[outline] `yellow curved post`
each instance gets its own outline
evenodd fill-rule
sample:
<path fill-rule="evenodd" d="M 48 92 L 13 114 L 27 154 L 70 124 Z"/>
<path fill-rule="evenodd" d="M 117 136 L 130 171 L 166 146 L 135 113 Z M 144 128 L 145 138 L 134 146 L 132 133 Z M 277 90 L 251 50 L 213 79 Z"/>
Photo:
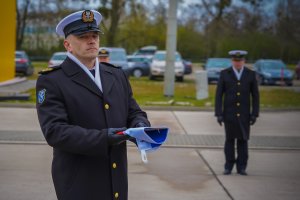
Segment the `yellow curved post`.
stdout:
<path fill-rule="evenodd" d="M 15 44 L 16 38 L 15 40 L 16 34 L 16 1 L 14 0 L 12 1 L 1 1 L 0 6 L 0 23 L 2 27 L 1 26 L 0 37 L 0 42 L 1 46 L 0 51 L 0 82 L 6 81 L 14 78 L 15 76 L 15 60 L 14 62 L 15 54 Z"/>

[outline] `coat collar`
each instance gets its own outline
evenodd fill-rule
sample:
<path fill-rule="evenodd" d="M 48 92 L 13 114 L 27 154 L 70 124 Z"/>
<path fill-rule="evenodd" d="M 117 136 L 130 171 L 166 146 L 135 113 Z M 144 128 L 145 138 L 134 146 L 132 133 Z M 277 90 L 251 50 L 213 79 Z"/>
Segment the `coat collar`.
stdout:
<path fill-rule="evenodd" d="M 103 95 L 103 94 L 97 86 L 90 78 L 86 73 L 86 72 L 79 67 L 76 63 L 69 58 L 67 57 L 61 66 L 66 75 L 73 81 L 81 85 L 100 97 L 104 96 Z"/>
<path fill-rule="evenodd" d="M 250 70 L 246 67 L 244 67 L 243 72 L 241 76 L 240 81 L 242 81 L 246 76 L 247 78 L 247 75 L 249 71 Z M 229 74 L 233 77 L 234 80 L 238 80 L 234 72 L 233 67 L 230 67 L 227 69 Z"/>

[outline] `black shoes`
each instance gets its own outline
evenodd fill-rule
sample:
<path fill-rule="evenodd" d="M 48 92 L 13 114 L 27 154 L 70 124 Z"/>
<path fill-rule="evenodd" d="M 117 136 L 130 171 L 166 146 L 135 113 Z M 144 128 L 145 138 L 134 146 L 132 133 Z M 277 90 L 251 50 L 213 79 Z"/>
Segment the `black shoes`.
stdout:
<path fill-rule="evenodd" d="M 230 175 L 231 174 L 231 170 L 225 169 L 223 173 L 225 175 Z"/>
<path fill-rule="evenodd" d="M 241 175 L 246 176 L 248 175 L 246 171 L 244 170 L 239 170 L 241 171 L 236 172 Z M 231 170 L 225 169 L 223 173 L 225 175 L 230 175 L 231 174 Z"/>
<path fill-rule="evenodd" d="M 238 171 L 238 174 L 245 176 L 247 176 L 248 175 L 246 171 L 245 170 L 242 170 Z"/>

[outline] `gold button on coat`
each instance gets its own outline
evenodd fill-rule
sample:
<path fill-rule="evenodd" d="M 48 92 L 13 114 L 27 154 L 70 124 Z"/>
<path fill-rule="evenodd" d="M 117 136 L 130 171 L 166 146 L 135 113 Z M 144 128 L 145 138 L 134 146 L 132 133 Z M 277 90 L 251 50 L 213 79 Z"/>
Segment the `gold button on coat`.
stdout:
<path fill-rule="evenodd" d="M 238 82 L 237 85 L 240 85 L 240 82 Z"/>
<path fill-rule="evenodd" d="M 105 104 L 105 109 L 109 109 L 110 105 L 109 107 L 109 104 Z"/>
<path fill-rule="evenodd" d="M 240 103 L 239 102 L 235 105 L 240 106 Z"/>
<path fill-rule="evenodd" d="M 119 196 L 118 192 L 116 192 L 114 196 L 116 197 L 114 198 L 118 198 Z"/>
<path fill-rule="evenodd" d="M 112 166 L 114 169 L 118 166 L 117 165 L 116 163 L 113 163 Z"/>
<path fill-rule="evenodd" d="M 237 117 L 240 117 L 240 115 L 241 114 L 237 113 Z"/>
<path fill-rule="evenodd" d="M 240 96 L 240 92 L 237 92 L 237 96 Z"/>

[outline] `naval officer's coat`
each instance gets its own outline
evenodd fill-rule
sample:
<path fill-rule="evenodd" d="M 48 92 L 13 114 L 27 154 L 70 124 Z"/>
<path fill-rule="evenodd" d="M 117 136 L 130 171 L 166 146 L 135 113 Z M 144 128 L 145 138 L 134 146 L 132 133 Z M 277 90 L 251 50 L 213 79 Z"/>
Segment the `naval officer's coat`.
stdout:
<path fill-rule="evenodd" d="M 119 68 L 114 67 L 108 64 L 100 64 L 100 74 L 102 85 L 103 93 L 84 71 L 74 62 L 68 57 L 61 65 L 54 69 L 39 76 L 36 87 L 37 93 L 37 112 L 42 131 L 48 144 L 53 147 L 52 177 L 58 199 L 67 200 L 81 200 L 85 199 L 92 200 L 104 200 L 119 199 L 126 200 L 128 195 L 127 164 L 126 141 L 119 145 L 111 146 L 108 145 L 107 133 L 107 128 L 134 127 L 138 122 L 142 122 L 150 126 L 146 113 L 142 111 L 132 96 L 132 91 L 128 80 L 124 72 Z"/>
<path fill-rule="evenodd" d="M 248 140 L 250 132 L 250 116 L 258 117 L 259 113 L 259 95 L 257 82 L 255 72 L 245 67 L 240 80 L 238 80 L 234 72 L 232 67 L 230 67 L 221 71 L 220 78 L 218 82 L 216 94 L 215 105 L 215 116 L 223 116 L 225 127 L 226 139 L 231 139 L 235 138 L 239 139 Z"/>

